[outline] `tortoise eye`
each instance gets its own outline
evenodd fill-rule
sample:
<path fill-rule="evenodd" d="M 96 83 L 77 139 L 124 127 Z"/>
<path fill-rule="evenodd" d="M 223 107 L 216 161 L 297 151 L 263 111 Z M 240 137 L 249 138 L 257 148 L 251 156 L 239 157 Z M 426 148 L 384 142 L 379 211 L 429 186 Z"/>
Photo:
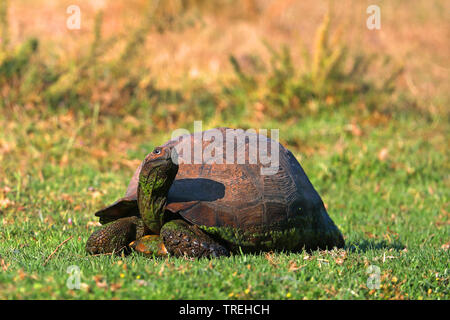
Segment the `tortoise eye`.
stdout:
<path fill-rule="evenodd" d="M 157 149 L 154 149 L 153 153 L 157 155 L 161 154 L 161 149 L 159 148 L 155 148 Z"/>

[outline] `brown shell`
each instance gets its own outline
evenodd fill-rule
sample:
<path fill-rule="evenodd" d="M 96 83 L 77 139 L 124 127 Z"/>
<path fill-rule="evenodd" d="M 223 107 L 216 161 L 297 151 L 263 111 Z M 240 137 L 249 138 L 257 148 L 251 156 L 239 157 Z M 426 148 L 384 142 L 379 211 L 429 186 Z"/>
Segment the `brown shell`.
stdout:
<path fill-rule="evenodd" d="M 167 209 L 173 212 L 178 212 L 187 220 L 195 224 L 210 226 L 228 226 L 246 229 L 284 221 L 293 216 L 300 209 L 306 211 L 314 210 L 323 205 L 322 200 L 313 187 L 300 165 L 291 152 L 279 144 L 279 162 L 278 173 L 271 175 L 262 175 L 260 170 L 263 166 L 258 159 L 257 164 L 249 164 L 249 151 L 251 139 L 258 136 L 266 142 L 271 141 L 267 137 L 249 133 L 240 145 L 234 142 L 235 156 L 237 150 L 245 150 L 245 164 L 226 164 L 226 144 L 224 138 L 223 145 L 223 164 L 212 163 L 188 164 L 180 163 L 177 176 L 169 192 Z M 138 214 L 136 201 L 137 183 L 141 167 L 139 165 L 132 178 L 128 187 L 125 197 L 97 213 L 102 223 L 114 220 L 120 217 Z M 195 142 L 201 142 L 203 151 L 212 142 L 208 139 L 202 139 L 201 134 L 193 135 L 182 141 L 191 141 L 191 154 L 193 159 Z M 172 145 L 177 147 L 180 159 L 188 158 L 188 153 L 184 154 L 183 150 L 179 151 L 181 146 L 180 139 L 168 141 L 164 146 Z M 224 137 L 227 128 L 219 128 Z M 268 143 L 268 155 L 272 154 Z M 202 133 L 212 134 L 211 130 Z"/>

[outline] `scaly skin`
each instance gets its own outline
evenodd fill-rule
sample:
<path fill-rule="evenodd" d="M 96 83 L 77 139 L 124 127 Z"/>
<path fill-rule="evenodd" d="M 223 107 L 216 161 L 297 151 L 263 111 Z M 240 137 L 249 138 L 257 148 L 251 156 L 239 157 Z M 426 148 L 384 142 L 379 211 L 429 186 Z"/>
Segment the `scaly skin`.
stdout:
<path fill-rule="evenodd" d="M 229 254 L 228 250 L 199 229 L 196 225 L 191 225 L 183 220 L 173 220 L 163 225 L 161 232 L 161 236 L 169 253 L 176 256 L 203 257 L 211 257 L 228 256 Z"/>
<path fill-rule="evenodd" d="M 90 236 L 86 244 L 86 250 L 91 254 L 101 254 L 126 251 L 130 242 L 143 236 L 145 232 L 144 229 L 145 229 L 143 221 L 139 218 L 134 216 L 119 219 L 110 223 L 104 225 Z"/>
<path fill-rule="evenodd" d="M 139 180 L 137 194 L 138 205 L 141 216 L 145 224 L 153 234 L 159 234 L 164 221 L 164 209 L 167 202 L 168 192 L 174 180 L 179 167 L 172 161 L 171 156 L 172 148 L 154 150 L 160 150 L 158 154 L 151 153 L 148 158 L 144 160 L 143 166 L 139 176 Z"/>

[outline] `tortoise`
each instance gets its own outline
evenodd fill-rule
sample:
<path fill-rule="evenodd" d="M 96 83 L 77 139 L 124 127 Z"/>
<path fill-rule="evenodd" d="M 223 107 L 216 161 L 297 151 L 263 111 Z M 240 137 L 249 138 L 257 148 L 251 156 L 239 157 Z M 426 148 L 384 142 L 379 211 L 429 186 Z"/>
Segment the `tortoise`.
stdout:
<path fill-rule="evenodd" d="M 182 135 L 156 148 L 146 156 L 134 173 L 124 197 L 107 207 L 95 213 L 103 226 L 89 237 L 86 246 L 87 253 L 96 254 L 135 250 L 150 256 L 163 256 L 167 255 L 195 257 L 212 257 L 227 256 L 231 253 L 251 253 L 265 251 L 300 251 L 304 249 L 322 249 L 345 246 L 343 236 L 328 214 L 321 198 L 312 185 L 298 161 L 289 150 L 273 140 L 255 132 L 238 130 L 230 148 L 226 138 L 230 128 L 219 128 L 189 135 Z M 250 152 L 257 138 L 262 143 L 274 143 L 267 154 L 274 155 L 279 152 L 278 163 L 273 174 L 262 174 L 262 168 L 268 168 L 260 159 L 252 162 Z M 216 161 L 195 161 L 195 145 L 200 146 L 198 150 L 205 152 L 220 140 L 220 135 L 223 139 L 216 150 L 223 151 L 221 156 L 218 152 Z M 226 152 L 227 147 L 235 153 L 232 163 L 224 163 Z M 245 161 L 239 164 L 236 154 L 239 150 L 245 154 Z M 215 135 L 219 136 L 218 140 L 204 138 Z"/>

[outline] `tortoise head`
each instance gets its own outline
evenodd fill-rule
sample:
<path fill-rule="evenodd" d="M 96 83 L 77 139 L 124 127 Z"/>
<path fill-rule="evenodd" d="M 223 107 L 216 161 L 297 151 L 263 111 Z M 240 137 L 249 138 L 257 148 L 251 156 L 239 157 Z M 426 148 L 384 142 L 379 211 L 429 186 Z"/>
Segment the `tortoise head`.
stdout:
<path fill-rule="evenodd" d="M 168 192 L 173 182 L 178 171 L 177 159 L 177 154 L 174 147 L 157 147 L 151 153 L 147 155 L 143 162 L 139 177 L 137 192 L 137 198 L 139 210 L 144 223 L 153 233 L 158 234 L 163 223 L 163 214 L 167 199 Z"/>

